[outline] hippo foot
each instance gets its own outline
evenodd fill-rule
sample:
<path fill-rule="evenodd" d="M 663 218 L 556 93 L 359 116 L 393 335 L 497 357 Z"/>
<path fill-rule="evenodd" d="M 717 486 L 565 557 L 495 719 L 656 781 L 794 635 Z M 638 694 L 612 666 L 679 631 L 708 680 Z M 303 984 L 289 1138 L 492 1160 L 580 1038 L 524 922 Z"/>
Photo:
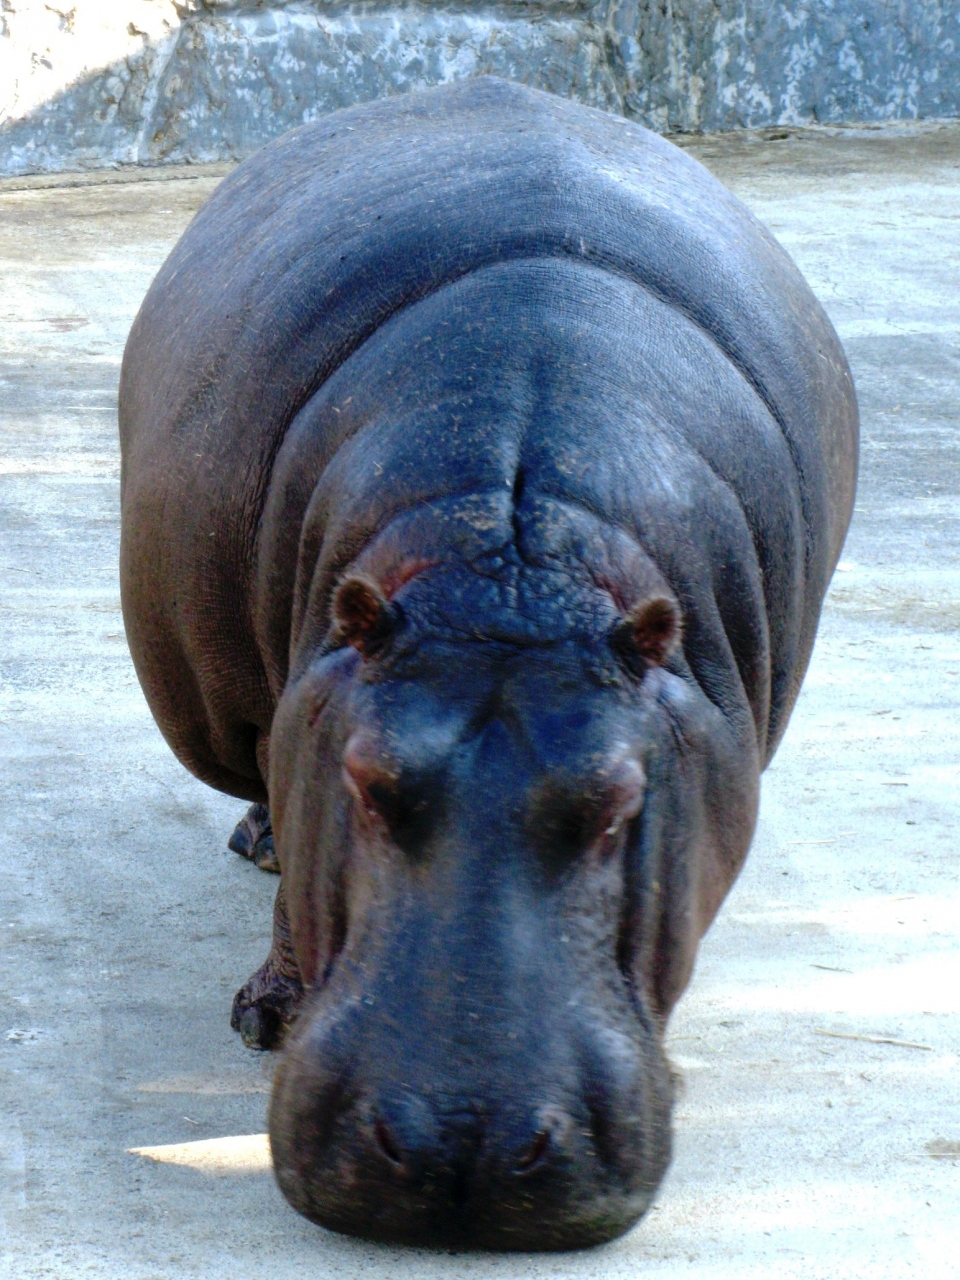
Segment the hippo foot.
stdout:
<path fill-rule="evenodd" d="M 280 868 L 275 849 L 271 822 L 267 806 L 256 802 L 251 806 L 234 830 L 228 842 L 229 849 L 251 860 L 259 869 L 273 873 L 280 873 Z"/>
<path fill-rule="evenodd" d="M 239 1033 L 244 1044 L 249 1048 L 261 1050 L 272 1050 L 280 1047 L 287 1029 L 294 1018 L 303 993 L 299 983 L 291 983 L 275 973 L 268 960 L 235 995 L 231 1016 L 231 1027 Z"/>
<path fill-rule="evenodd" d="M 261 1050 L 279 1049 L 287 1030 L 294 1020 L 303 997 L 303 986 L 290 941 L 289 925 L 281 885 L 274 908 L 273 943 L 267 960 L 237 993 L 234 998 L 231 1015 L 231 1027 L 238 1032 L 246 1047 Z"/>

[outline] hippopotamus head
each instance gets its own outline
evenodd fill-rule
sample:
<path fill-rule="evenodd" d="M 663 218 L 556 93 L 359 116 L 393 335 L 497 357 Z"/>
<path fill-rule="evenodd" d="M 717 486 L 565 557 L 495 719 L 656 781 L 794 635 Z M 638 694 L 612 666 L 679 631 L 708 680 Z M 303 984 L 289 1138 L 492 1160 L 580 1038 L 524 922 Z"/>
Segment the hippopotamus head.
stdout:
<path fill-rule="evenodd" d="M 664 1005 L 656 926 L 638 918 L 647 773 L 657 741 L 654 670 L 677 639 L 677 605 L 658 591 L 609 624 L 601 644 L 568 635 L 534 647 L 503 631 L 464 643 L 433 621 L 428 638 L 416 634 L 425 615 L 514 581 L 522 597 L 524 569 L 503 565 L 490 581 L 437 570 L 390 602 L 368 578 L 349 577 L 340 585 L 334 605 L 336 625 L 349 647 L 318 657 L 290 694 L 279 739 L 293 743 L 289 787 L 276 817 L 294 941 L 305 983 L 316 993 L 301 1015 L 279 1073 L 270 1127 L 280 1183 L 298 1209 L 326 1225 L 395 1240 L 518 1248 L 580 1246 L 617 1235 L 645 1209 L 668 1160 L 671 1083 L 659 1036 Z"/>
<path fill-rule="evenodd" d="M 712 890 L 694 856 L 704 830 L 702 741 L 715 741 L 718 713 L 688 674 L 679 642 L 684 621 L 676 594 L 634 537 L 551 480 L 561 416 L 618 413 L 589 389 L 579 410 L 568 378 L 552 404 L 543 382 L 589 360 L 551 358 L 520 450 L 495 449 L 510 407 L 494 412 L 483 388 L 516 405 L 508 361 L 533 363 L 551 319 L 546 306 L 527 324 L 529 359 L 515 340 L 508 359 L 459 359 L 455 332 L 439 357 L 398 357 L 396 336 L 377 336 L 394 358 L 371 353 L 324 389 L 328 410 L 362 417 L 347 483 L 329 466 L 300 533 L 301 560 L 309 564 L 290 672 L 271 733 L 271 807 L 296 960 L 307 993 L 277 1071 L 270 1134 L 279 1183 L 294 1206 L 326 1227 L 408 1243 L 525 1249 L 577 1247 L 607 1240 L 630 1226 L 646 1208 L 668 1162 L 671 1077 L 661 1041 L 666 1015 L 688 978 Z M 367 510 L 379 511 L 378 468 L 392 476 L 390 517 L 356 531 Z M 418 407 L 415 426 L 423 471 L 405 463 L 411 439 L 407 401 Z M 310 552 L 313 518 L 321 523 L 329 552 Z M 590 326 L 583 320 L 573 339 L 590 344 Z M 451 462 L 451 437 L 466 441 Z M 497 465 L 503 480 L 477 471 Z"/>

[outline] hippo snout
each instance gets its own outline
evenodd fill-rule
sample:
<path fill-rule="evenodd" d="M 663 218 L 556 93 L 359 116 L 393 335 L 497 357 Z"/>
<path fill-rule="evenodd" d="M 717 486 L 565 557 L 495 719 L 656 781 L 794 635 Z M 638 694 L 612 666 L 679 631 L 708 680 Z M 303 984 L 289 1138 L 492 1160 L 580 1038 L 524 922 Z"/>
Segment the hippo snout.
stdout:
<path fill-rule="evenodd" d="M 341 1021 L 329 1037 L 317 1028 L 298 1027 L 279 1067 L 271 1107 L 270 1130 L 275 1168 L 281 1189 L 295 1209 L 327 1228 L 393 1243 L 431 1247 L 530 1250 L 576 1248 L 606 1241 L 628 1229 L 646 1209 L 669 1158 L 669 1076 L 652 1079 L 641 1056 L 625 1067 L 545 1048 L 542 1060 L 490 1053 L 498 1037 L 489 1034 L 483 1077 L 470 1078 L 468 1051 L 456 1063 L 416 1062 L 398 1045 L 394 1060 L 377 1072 L 370 1067 L 383 1056 L 367 1052 L 345 1063 L 341 1044 L 352 1037 Z M 369 1028 L 355 1028 L 369 1045 Z"/>

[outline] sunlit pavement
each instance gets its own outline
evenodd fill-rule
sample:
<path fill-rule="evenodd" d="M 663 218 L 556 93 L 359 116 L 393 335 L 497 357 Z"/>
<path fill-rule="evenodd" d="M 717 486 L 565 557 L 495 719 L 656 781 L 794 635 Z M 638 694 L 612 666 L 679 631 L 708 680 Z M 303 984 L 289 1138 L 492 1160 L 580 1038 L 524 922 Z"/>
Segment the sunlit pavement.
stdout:
<path fill-rule="evenodd" d="M 271 1061 L 245 1051 L 227 1026 L 231 994 L 266 955 L 274 880 L 224 849 L 242 806 L 205 789 L 178 766 L 149 718 L 126 651 L 117 592 L 118 491 L 115 392 L 124 335 L 155 269 L 222 170 L 168 171 L 157 180 L 60 187 L 0 182 L 0 785 L 3 789 L 0 896 L 0 1273 L 14 1277 L 186 1277 L 281 1280 L 305 1277 L 690 1277 L 956 1278 L 960 1240 L 960 467 L 960 125 L 885 133 L 709 140 L 690 145 L 770 226 L 797 260 L 834 320 L 853 365 L 863 414 L 863 470 L 857 511 L 801 700 L 764 786 L 761 822 L 748 866 L 703 946 L 695 980 L 671 1027 L 670 1050 L 683 1079 L 673 1166 L 649 1217 L 623 1241 L 587 1254 L 532 1258 L 430 1255 L 377 1248 L 322 1233 L 287 1209 L 269 1174 L 263 1136 Z"/>

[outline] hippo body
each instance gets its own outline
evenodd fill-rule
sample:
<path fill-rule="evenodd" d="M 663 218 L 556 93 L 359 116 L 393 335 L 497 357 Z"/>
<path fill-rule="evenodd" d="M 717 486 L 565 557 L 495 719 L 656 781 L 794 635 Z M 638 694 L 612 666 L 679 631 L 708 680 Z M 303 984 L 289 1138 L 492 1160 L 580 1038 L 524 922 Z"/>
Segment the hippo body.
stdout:
<path fill-rule="evenodd" d="M 293 1205 L 323 1225 L 387 1241 L 501 1248 L 561 1248 L 600 1242 L 626 1230 L 646 1208 L 669 1160 L 670 1076 L 661 1046 L 666 1019 L 690 977 L 697 945 L 744 861 L 755 823 L 760 775 L 781 737 L 811 653 L 821 604 L 853 510 L 858 414 L 849 368 L 830 324 L 788 257 L 749 213 L 694 160 L 636 125 L 511 83 L 477 80 L 349 109 L 286 135 L 237 168 L 195 218 L 152 285 L 128 340 L 121 381 L 123 607 L 132 653 L 153 714 L 180 761 L 214 788 L 270 807 L 281 877 L 270 958 L 238 997 L 238 1014 L 289 1026 L 273 1093 L 270 1129 L 278 1180 Z"/>

